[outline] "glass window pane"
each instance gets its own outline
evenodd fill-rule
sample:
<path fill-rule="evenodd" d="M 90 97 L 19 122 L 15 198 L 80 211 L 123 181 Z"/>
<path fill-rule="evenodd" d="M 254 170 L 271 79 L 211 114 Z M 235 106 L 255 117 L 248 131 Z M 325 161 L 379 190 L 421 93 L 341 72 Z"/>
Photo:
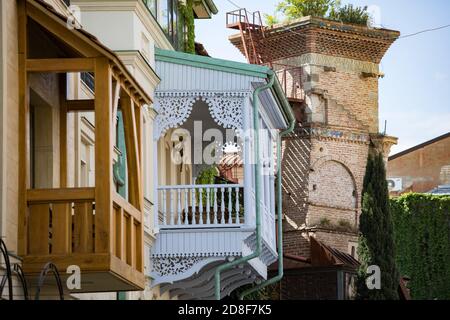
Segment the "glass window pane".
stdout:
<path fill-rule="evenodd" d="M 168 5 L 170 0 L 162 0 L 161 3 L 161 18 L 159 22 L 163 30 L 168 34 L 169 34 L 169 7 Z"/>
<path fill-rule="evenodd" d="M 154 17 L 157 17 L 157 0 L 145 0 L 145 2 L 148 8 Z"/>
<path fill-rule="evenodd" d="M 172 19 L 172 34 L 173 44 L 174 44 L 176 48 L 178 43 L 177 39 L 178 29 L 177 31 L 178 25 L 178 10 L 177 1 L 173 1 L 173 6 L 172 10 L 173 14 Z"/>

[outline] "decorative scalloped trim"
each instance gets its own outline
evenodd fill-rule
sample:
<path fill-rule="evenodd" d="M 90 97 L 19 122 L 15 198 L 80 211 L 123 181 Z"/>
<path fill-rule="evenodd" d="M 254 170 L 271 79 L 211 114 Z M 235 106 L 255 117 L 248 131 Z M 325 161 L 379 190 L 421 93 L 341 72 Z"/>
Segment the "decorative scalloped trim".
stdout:
<path fill-rule="evenodd" d="M 204 253 L 177 253 L 171 254 L 173 253 L 155 254 L 151 254 L 152 259 L 153 258 L 177 258 L 179 257 L 186 258 L 201 257 L 206 258 L 210 257 L 231 256 L 241 256 L 243 252 L 235 252 L 229 251 L 231 252 L 224 252 Z"/>
<path fill-rule="evenodd" d="M 225 259 L 224 257 L 220 258 L 193 258 L 187 259 L 178 257 L 180 258 L 167 258 L 153 259 L 152 263 L 151 268 L 150 276 L 155 280 L 151 282 L 153 286 L 163 283 L 172 283 L 186 279 L 194 275 L 199 273 L 203 268 L 209 264 Z"/>
<path fill-rule="evenodd" d="M 242 128 L 243 119 L 242 118 L 245 99 L 249 97 L 251 93 L 250 91 L 234 91 L 230 92 L 216 91 L 172 91 L 168 92 L 155 92 L 156 99 L 154 108 L 158 113 L 155 120 L 156 124 L 155 129 L 155 137 L 160 138 L 171 128 L 175 128 L 181 126 L 189 117 L 192 111 L 193 106 L 195 102 L 201 99 L 208 105 L 211 116 L 217 124 L 225 128 L 229 128 L 238 130 Z"/>

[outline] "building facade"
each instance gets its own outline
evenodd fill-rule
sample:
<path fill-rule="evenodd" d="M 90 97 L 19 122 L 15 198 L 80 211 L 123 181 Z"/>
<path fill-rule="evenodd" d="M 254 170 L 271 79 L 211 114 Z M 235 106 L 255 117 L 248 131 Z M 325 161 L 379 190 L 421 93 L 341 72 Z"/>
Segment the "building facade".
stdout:
<path fill-rule="evenodd" d="M 441 186 L 450 185 L 450 132 L 441 136 L 389 157 L 387 174 L 390 185 L 391 195 L 398 195 L 409 192 L 425 193 Z"/>
<path fill-rule="evenodd" d="M 322 283 L 323 268 L 314 275 L 311 237 L 326 246 L 331 247 L 356 258 L 362 188 L 368 154 L 372 150 L 380 150 L 387 158 L 390 148 L 398 140 L 380 133 L 378 114 L 378 81 L 382 75 L 379 69 L 379 63 L 390 46 L 399 36 L 399 32 L 382 29 L 370 29 L 364 26 L 350 25 L 314 17 L 305 17 L 289 23 L 267 27 L 262 26 L 258 13 L 249 14 L 243 9 L 228 13 L 228 28 L 242 30 L 239 34 L 233 35 L 228 39 L 253 63 L 269 65 L 275 70 L 296 115 L 297 128 L 294 134 L 285 139 L 283 158 L 283 208 L 284 250 L 294 261 L 299 260 L 298 275 L 305 274 L 305 278 L 298 283 Z M 320 292 L 331 292 L 323 288 L 316 290 L 312 288 L 309 298 L 320 299 Z M 286 298 L 308 298 L 307 292 L 300 295 L 290 294 Z M 294 281 L 283 280 L 282 286 L 296 286 Z M 340 273 L 335 271 L 335 266 L 331 264 L 332 277 L 339 277 Z M 334 298 L 343 297 L 334 287 Z M 328 293 L 321 298 L 329 298 Z"/>
<path fill-rule="evenodd" d="M 151 289 L 148 273 L 148 252 L 154 241 L 153 222 L 153 157 L 151 147 L 154 117 L 153 92 L 161 79 L 155 72 L 154 48 L 185 50 L 187 24 L 179 10 L 192 9 L 194 18 L 207 18 L 218 11 L 212 1 L 59 1 L 2 1 L 1 6 L 1 74 L 2 84 L 1 127 L 0 234 L 16 266 L 21 267 L 29 280 L 29 294 L 34 294 L 39 273 L 46 263 L 51 261 L 57 266 L 64 282 L 67 278 L 66 269 L 71 263 L 79 266 L 83 273 L 82 288 L 63 292 L 71 298 L 91 299 L 102 298 L 160 298 L 158 288 Z M 112 123 L 101 121 L 106 114 L 99 113 L 102 102 L 112 117 Z M 45 295 L 52 298 L 59 296 L 53 285 Z M 21 288 L 16 276 L 13 286 L 20 292 Z M 78 294 L 78 292 L 113 292 L 101 294 Z M 140 293 L 116 294 L 133 290 Z M 2 271 L 6 262 L 2 259 Z M 103 170 L 111 165 L 112 170 Z"/>
<path fill-rule="evenodd" d="M 179 52 L 193 50 L 192 18 L 209 18 L 217 9 L 211 0 L 112 1 L 108 0 L 45 1 L 40 0 L 1 1 L 2 64 L 1 153 L 1 270 L 7 280 L 2 297 L 49 299 L 221 299 L 243 285 L 258 284 L 268 279 L 268 266 L 279 259 L 280 249 L 276 242 L 275 211 L 278 206 L 275 196 L 275 178 L 281 166 L 281 156 L 275 156 L 274 150 L 281 152 L 281 137 L 294 127 L 294 116 L 276 75 L 270 68 L 239 63 Z M 217 169 L 231 151 L 240 157 L 243 176 L 237 181 L 228 181 L 226 176 L 213 178 L 221 180 L 207 183 L 200 178 L 212 167 Z M 205 130 L 197 134 L 198 121 Z"/>

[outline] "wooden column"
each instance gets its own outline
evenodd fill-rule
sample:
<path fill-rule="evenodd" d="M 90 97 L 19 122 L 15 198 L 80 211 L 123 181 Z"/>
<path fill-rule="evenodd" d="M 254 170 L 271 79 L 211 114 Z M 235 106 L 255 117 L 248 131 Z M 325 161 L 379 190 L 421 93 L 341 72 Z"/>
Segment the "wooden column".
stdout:
<path fill-rule="evenodd" d="M 124 123 L 125 138 L 127 154 L 128 184 L 129 198 L 129 202 L 135 206 L 139 211 L 143 211 L 143 195 L 142 188 L 140 140 L 142 127 L 140 123 L 141 121 L 141 111 L 136 116 L 136 110 L 134 106 L 134 102 L 131 97 L 124 93 L 121 98 L 121 106 L 123 115 Z"/>
<path fill-rule="evenodd" d="M 67 96 L 67 75 L 68 74 L 64 73 L 59 76 L 60 108 L 60 142 L 59 140 L 60 146 L 60 188 L 66 188 L 67 186 L 68 167 L 67 158 L 67 106 L 66 102 Z"/>
<path fill-rule="evenodd" d="M 111 236 L 112 232 L 111 227 L 111 216 L 113 211 L 112 202 L 113 183 L 112 166 L 112 104 L 111 97 L 112 93 L 111 82 L 111 70 L 107 58 L 97 58 L 95 62 L 95 166 L 95 253 L 109 253 L 112 247 L 111 241 L 113 240 Z"/>

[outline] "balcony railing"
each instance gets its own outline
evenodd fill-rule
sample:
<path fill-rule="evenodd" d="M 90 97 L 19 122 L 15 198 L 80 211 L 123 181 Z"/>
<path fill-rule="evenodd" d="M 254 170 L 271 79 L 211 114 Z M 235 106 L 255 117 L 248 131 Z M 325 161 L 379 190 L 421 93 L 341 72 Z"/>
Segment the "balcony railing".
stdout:
<path fill-rule="evenodd" d="M 273 63 L 272 67 L 278 78 L 282 88 L 287 98 L 292 102 L 300 102 L 304 101 L 305 96 L 303 86 L 303 69 L 302 67 L 279 64 Z"/>
<path fill-rule="evenodd" d="M 213 227 L 234 227 L 239 226 L 244 223 L 243 185 L 237 185 L 225 184 L 223 185 L 194 185 L 162 186 L 158 187 L 161 212 L 159 224 L 159 228 L 190 228 Z"/>
<path fill-rule="evenodd" d="M 95 225 L 95 193 L 94 188 L 82 188 L 78 189 L 66 189 L 28 190 L 28 205 L 29 215 L 28 226 L 29 244 L 28 253 L 31 255 L 45 255 L 75 253 L 85 253 L 94 252 Z"/>
<path fill-rule="evenodd" d="M 141 281 L 133 278 L 133 271 L 137 271 L 140 275 L 143 271 L 142 242 L 143 234 L 143 220 L 142 213 L 118 194 L 114 194 L 112 198 L 112 206 L 113 210 L 111 215 L 96 211 L 95 188 L 63 188 L 59 189 L 36 189 L 27 191 L 28 215 L 26 230 L 28 237 L 27 253 L 24 258 L 24 269 L 26 273 L 38 273 L 47 261 L 52 261 L 62 270 L 73 264 L 77 264 L 83 272 L 90 272 L 97 273 L 102 272 L 109 273 L 113 271 L 117 273 L 126 272 L 122 275 L 132 281 Z M 97 291 L 103 291 L 102 287 Z"/>

